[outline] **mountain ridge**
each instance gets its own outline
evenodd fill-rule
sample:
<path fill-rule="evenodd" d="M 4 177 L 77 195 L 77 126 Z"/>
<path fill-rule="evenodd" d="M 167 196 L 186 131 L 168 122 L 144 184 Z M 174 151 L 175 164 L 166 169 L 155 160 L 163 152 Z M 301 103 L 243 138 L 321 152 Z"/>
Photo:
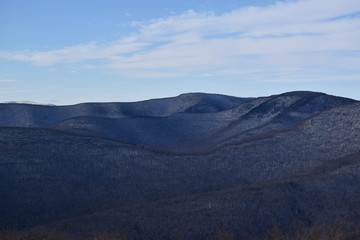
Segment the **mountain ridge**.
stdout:
<path fill-rule="evenodd" d="M 257 134 L 271 130 L 278 129 L 294 125 L 311 115 L 326 109 L 355 101 L 348 99 L 334 97 L 320 93 L 304 92 L 295 92 L 268 97 L 255 99 L 244 102 L 232 108 L 217 112 L 208 112 L 195 115 L 186 111 L 168 116 L 135 116 L 123 118 L 94 118 L 83 116 L 64 120 L 54 128 L 73 131 L 108 137 L 131 143 L 142 145 L 162 151 L 191 152 L 202 151 L 212 146 L 223 145 L 232 138 L 238 139 L 241 135 L 247 136 Z M 317 107 L 311 110 L 303 104 L 315 105 L 310 101 L 320 101 Z M 269 113 L 264 113 L 262 109 L 275 112 Z M 102 131 L 101 129 L 111 129 L 111 132 Z M 289 99 L 293 102 L 286 103 Z M 267 120 L 264 115 L 268 115 Z M 290 104 L 284 106 L 281 104 Z"/>

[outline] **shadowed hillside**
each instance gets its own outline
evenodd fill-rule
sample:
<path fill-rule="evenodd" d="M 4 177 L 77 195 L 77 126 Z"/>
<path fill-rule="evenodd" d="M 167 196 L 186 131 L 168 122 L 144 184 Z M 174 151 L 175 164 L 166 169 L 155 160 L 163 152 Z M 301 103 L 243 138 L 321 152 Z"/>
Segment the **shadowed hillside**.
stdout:
<path fill-rule="evenodd" d="M 339 220 L 350 223 L 355 227 L 360 227 L 359 221 L 360 211 L 358 207 L 360 203 L 360 183 L 359 179 L 360 173 L 360 154 L 356 153 L 330 162 L 331 167 L 326 164 L 320 166 L 318 171 L 278 181 L 271 181 L 267 183 L 256 184 L 240 188 L 232 188 L 227 190 L 177 199 L 172 199 L 118 209 L 114 209 L 83 217 L 54 224 L 48 227 L 61 231 L 77 233 L 82 230 L 84 234 L 101 231 L 119 232 L 132 238 L 145 239 L 169 239 L 179 231 L 184 239 L 209 239 L 219 233 L 228 231 L 234 234 L 239 239 L 246 239 L 263 234 L 278 226 L 288 229 L 298 224 L 306 226 L 325 224 L 330 224 L 334 221 Z"/>

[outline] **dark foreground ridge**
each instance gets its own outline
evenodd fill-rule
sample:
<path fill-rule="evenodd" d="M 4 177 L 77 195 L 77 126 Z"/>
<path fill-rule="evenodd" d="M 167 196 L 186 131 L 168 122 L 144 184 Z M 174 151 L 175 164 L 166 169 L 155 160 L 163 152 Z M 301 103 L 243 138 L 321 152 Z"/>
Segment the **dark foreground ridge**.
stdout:
<path fill-rule="evenodd" d="M 331 226 L 342 223 L 344 239 L 360 226 L 360 102 L 354 100 L 312 92 L 291 92 L 285 94 L 256 98 L 240 98 L 221 95 L 197 93 L 185 94 L 173 98 L 159 99 L 133 103 L 88 103 L 69 106 L 44 106 L 25 104 L 0 104 L 0 230 L 12 229 L 28 231 L 55 232 L 74 237 L 91 237 L 104 233 L 134 239 L 217 239 L 244 239 L 261 238 L 275 227 L 288 231 L 296 225 L 301 225 L 306 230 L 322 225 Z M 3 234 L 17 234 L 14 232 L 3 232 Z"/>

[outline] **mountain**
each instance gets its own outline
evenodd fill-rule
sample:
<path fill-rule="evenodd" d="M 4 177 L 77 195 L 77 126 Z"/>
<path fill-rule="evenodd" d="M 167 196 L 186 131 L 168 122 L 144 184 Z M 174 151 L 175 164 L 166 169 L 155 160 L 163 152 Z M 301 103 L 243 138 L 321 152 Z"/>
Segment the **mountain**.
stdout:
<path fill-rule="evenodd" d="M 188 239 L 208 239 L 222 232 L 230 232 L 240 239 L 249 239 L 255 235 L 260 236 L 277 226 L 288 229 L 294 224 L 300 223 L 309 226 L 319 223 L 344 222 L 349 229 L 360 226 L 359 198 L 360 188 L 360 101 L 311 92 L 291 92 L 272 96 L 246 99 L 210 94 L 186 94 L 173 98 L 152 100 L 136 103 L 92 103 L 69 106 L 39 106 L 20 104 L 4 104 L 0 106 L 0 206 L 0 229 L 47 229 L 85 236 L 106 232 L 125 235 L 132 239 L 171 239 L 176 235 Z"/>
<path fill-rule="evenodd" d="M 160 99 L 155 99 L 146 101 L 130 103 L 84 103 L 75 105 L 63 106 L 52 106 L 16 103 L 10 103 L 0 104 L 0 126 L 23 127 L 50 127 L 59 123 L 67 119 L 84 116 L 108 118 L 123 118 L 140 116 L 155 117 L 166 117 L 181 112 L 194 112 L 192 113 L 215 112 L 232 108 L 244 102 L 251 100 L 250 98 L 239 98 L 215 94 L 193 93 L 188 94 L 183 94 L 177 97 Z"/>
<path fill-rule="evenodd" d="M 200 112 L 203 114 L 194 114 L 194 107 L 191 107 L 192 110 L 174 114 L 166 117 L 152 116 L 139 116 L 124 118 L 111 118 L 87 116 L 83 116 L 67 119 L 63 121 L 56 126 L 57 129 L 105 137 L 109 138 L 141 145 L 154 149 L 176 152 L 186 152 L 203 151 L 215 146 L 226 144 L 232 141 L 237 141 L 246 137 L 269 131 L 294 125 L 308 117 L 326 109 L 352 102 L 350 99 L 339 98 L 318 93 L 306 92 L 294 92 L 271 97 L 249 100 L 230 109 L 222 108 L 222 111 L 212 112 L 214 111 Z"/>

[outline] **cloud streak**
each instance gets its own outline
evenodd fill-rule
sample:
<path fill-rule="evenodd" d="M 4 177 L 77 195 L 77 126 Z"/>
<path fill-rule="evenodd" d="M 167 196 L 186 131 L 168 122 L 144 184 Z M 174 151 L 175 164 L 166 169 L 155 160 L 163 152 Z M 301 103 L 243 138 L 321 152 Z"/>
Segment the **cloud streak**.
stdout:
<path fill-rule="evenodd" d="M 0 83 L 7 83 L 16 82 L 16 80 L 8 79 L 0 79 Z"/>
<path fill-rule="evenodd" d="M 0 95 L 12 94 L 17 93 L 26 93 L 43 92 L 53 90 L 52 88 L 47 88 L 45 89 L 18 89 L 4 90 L 0 91 Z"/>
<path fill-rule="evenodd" d="M 300 72 L 307 71 L 309 75 L 321 75 L 326 77 L 327 69 L 331 69 L 331 77 L 341 79 L 348 79 L 343 76 L 343 72 L 350 71 L 356 74 L 360 73 L 360 46 L 358 42 L 360 35 L 360 2 L 356 0 L 331 1 L 325 0 L 301 0 L 281 2 L 265 7 L 249 7 L 239 9 L 219 15 L 212 13 L 200 13 L 189 11 L 183 14 L 160 19 L 155 19 L 150 22 L 134 23 L 135 33 L 113 42 L 102 44 L 91 42 L 83 45 L 71 46 L 51 51 L 34 51 L 0 52 L 0 58 L 11 60 L 29 62 L 36 65 L 47 66 L 62 64 L 80 68 L 84 67 L 105 69 L 123 76 L 137 78 L 186 77 L 221 76 L 234 75 L 245 78 L 256 71 L 260 79 L 269 78 L 268 72 L 271 68 L 274 73 L 269 81 L 273 81 L 277 78 L 282 79 L 281 72 L 296 68 L 292 75 L 301 76 Z M 295 77 L 296 81 L 300 81 L 300 77 Z"/>

